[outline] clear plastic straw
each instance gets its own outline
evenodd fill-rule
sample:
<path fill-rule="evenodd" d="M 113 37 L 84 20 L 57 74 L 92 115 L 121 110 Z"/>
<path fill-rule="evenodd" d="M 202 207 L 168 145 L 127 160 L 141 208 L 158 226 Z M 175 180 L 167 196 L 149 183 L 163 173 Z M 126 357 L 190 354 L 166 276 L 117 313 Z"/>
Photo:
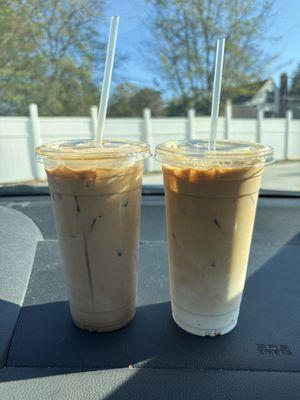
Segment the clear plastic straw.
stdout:
<path fill-rule="evenodd" d="M 119 22 L 120 16 L 114 16 L 111 18 L 109 35 L 107 49 L 105 65 L 102 87 L 100 101 L 98 117 L 96 133 L 96 145 L 102 146 L 103 135 L 105 123 L 108 101 L 111 82 L 112 73 L 115 53 Z"/>
<path fill-rule="evenodd" d="M 221 90 L 222 78 L 223 62 L 224 56 L 225 42 L 225 38 L 221 39 L 218 39 L 217 43 L 215 63 L 214 79 L 213 90 L 212 102 L 211 115 L 210 125 L 209 146 L 209 151 L 215 151 L 216 147 L 217 128 L 218 122 L 219 111 Z"/>

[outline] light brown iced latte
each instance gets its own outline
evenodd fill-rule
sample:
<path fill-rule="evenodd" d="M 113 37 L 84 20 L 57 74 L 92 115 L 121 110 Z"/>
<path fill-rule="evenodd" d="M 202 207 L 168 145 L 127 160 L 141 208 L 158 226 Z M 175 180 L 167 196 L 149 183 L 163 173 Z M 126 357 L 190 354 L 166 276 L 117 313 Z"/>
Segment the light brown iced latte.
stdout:
<path fill-rule="evenodd" d="M 135 309 L 138 257 L 141 186 L 144 155 L 131 157 L 127 154 L 118 158 L 113 148 L 112 153 L 116 159 L 108 158 L 109 154 L 99 155 L 100 160 L 90 159 L 83 161 L 84 155 L 81 150 L 81 159 L 58 161 L 52 159 L 45 161 L 45 165 L 54 208 L 63 264 L 67 281 L 71 314 L 76 325 L 82 328 L 102 332 L 115 330 L 125 325 L 134 317 Z M 146 153 L 148 148 L 142 147 Z"/>
<path fill-rule="evenodd" d="M 242 158 L 228 159 L 228 152 L 234 158 L 235 151 L 227 149 L 227 160 L 225 153 L 216 160 L 209 157 L 202 148 L 197 151 L 197 142 L 190 144 L 184 143 L 184 148 L 178 158 L 170 158 L 170 154 L 157 155 L 160 160 L 165 161 L 163 168 L 166 202 L 166 211 L 168 236 L 169 270 L 173 317 L 177 324 L 187 331 L 202 336 L 228 333 L 236 325 L 245 281 L 259 189 L 265 162 L 264 158 L 254 157 L 249 147 Z M 193 158 L 190 153 L 183 154 L 188 151 L 193 152 Z M 200 159 L 195 158 L 200 152 Z M 226 148 L 226 141 L 222 149 Z M 173 143 L 173 149 L 177 149 Z M 238 148 L 239 153 L 243 150 Z"/>

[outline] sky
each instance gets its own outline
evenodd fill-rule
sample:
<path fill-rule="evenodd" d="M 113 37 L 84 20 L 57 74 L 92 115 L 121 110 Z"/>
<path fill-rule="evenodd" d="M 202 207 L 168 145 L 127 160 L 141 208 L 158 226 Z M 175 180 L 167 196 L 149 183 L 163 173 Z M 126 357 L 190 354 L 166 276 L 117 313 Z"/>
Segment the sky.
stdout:
<path fill-rule="evenodd" d="M 144 47 L 145 40 L 148 36 L 147 27 L 147 15 L 151 13 L 151 9 L 146 0 L 106 0 L 106 4 L 105 8 L 107 31 L 108 31 L 109 21 L 110 15 L 121 15 L 117 47 L 117 52 L 127 56 L 127 60 L 122 63 L 118 73 L 118 79 L 124 81 L 130 82 L 142 87 L 147 86 L 155 87 L 155 74 L 149 68 L 141 55 L 141 51 Z M 280 36 L 280 40 L 275 43 L 263 43 L 263 50 L 280 55 L 269 72 L 268 75 L 273 77 L 278 85 L 280 74 L 287 71 L 289 78 L 290 78 L 297 65 L 300 64 L 300 0 L 274 0 L 275 14 L 269 33 L 272 36 Z M 271 51 L 270 46 L 274 46 Z"/>

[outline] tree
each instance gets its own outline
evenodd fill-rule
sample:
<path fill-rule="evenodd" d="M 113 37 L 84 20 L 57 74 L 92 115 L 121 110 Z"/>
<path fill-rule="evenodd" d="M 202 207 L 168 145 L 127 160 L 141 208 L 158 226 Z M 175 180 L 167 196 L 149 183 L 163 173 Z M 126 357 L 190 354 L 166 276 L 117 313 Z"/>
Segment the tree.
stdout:
<path fill-rule="evenodd" d="M 105 46 L 100 37 L 98 27 L 101 21 L 102 2 L 94 0 L 22 0 L 0 0 L 0 48 L 2 57 L 0 63 L 0 114 L 27 114 L 29 102 L 37 102 L 41 115 L 78 115 L 87 113 L 90 105 L 98 101 L 99 89 L 95 83 L 96 79 L 96 71 L 102 71 L 105 50 Z"/>
<path fill-rule="evenodd" d="M 290 89 L 288 95 L 288 106 L 293 112 L 295 118 L 300 118 L 300 63 L 293 75 Z"/>
<path fill-rule="evenodd" d="M 141 115 L 142 110 L 145 108 L 151 108 L 151 113 L 154 117 L 163 115 L 164 111 L 164 104 L 159 91 L 148 88 L 142 88 L 136 92 L 132 99 L 131 103 L 133 108 Z"/>
<path fill-rule="evenodd" d="M 198 104 L 206 110 L 210 108 L 210 101 L 213 83 L 214 61 L 216 41 L 218 37 L 226 37 L 226 44 L 223 83 L 223 92 L 224 98 L 230 94 L 238 94 L 239 86 L 243 86 L 247 83 L 261 79 L 267 66 L 274 59 L 264 53 L 261 47 L 261 43 L 265 36 L 265 31 L 272 15 L 272 2 L 267 0 L 148 0 L 153 6 L 154 11 L 150 23 L 150 32 L 154 33 L 149 43 L 150 49 L 150 61 L 168 90 L 176 97 L 194 107 Z"/>
<path fill-rule="evenodd" d="M 202 98 L 199 96 L 194 98 L 182 96 L 177 98 L 173 98 L 166 102 L 165 110 L 166 116 L 186 116 L 188 109 L 193 108 L 199 113 L 203 115 L 208 115 L 210 111 L 209 102 L 207 98 Z"/>
<path fill-rule="evenodd" d="M 300 63 L 297 68 L 292 77 L 291 87 L 289 93 L 290 96 L 297 97 L 300 101 Z"/>
<path fill-rule="evenodd" d="M 108 111 L 108 115 L 111 117 L 120 117 L 124 116 L 129 117 L 140 117 L 144 108 L 150 108 L 153 116 L 158 116 L 163 114 L 163 101 L 159 92 L 155 90 L 148 88 L 140 88 L 134 85 L 127 83 L 122 83 L 117 86 L 114 91 L 112 97 Z"/>
<path fill-rule="evenodd" d="M 117 85 L 112 94 L 110 102 L 108 109 L 108 116 L 113 117 L 117 117 L 124 116 L 131 117 L 135 116 L 135 110 L 132 109 L 130 102 L 132 97 L 133 97 L 137 90 L 136 86 L 128 83 L 123 83 L 118 85 Z"/>

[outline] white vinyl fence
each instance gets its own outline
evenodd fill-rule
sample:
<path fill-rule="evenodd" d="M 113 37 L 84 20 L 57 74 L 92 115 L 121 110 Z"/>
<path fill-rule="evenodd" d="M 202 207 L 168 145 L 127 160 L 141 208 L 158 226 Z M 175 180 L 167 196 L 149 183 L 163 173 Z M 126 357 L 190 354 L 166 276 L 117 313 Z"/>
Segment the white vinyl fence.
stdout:
<path fill-rule="evenodd" d="M 35 159 L 34 148 L 43 143 L 69 139 L 88 138 L 94 138 L 97 116 L 97 108 L 92 106 L 90 117 L 39 117 L 36 104 L 31 104 L 29 108 L 29 117 L 0 117 L 0 183 L 20 182 L 46 179 L 42 166 L 37 163 Z M 262 112 L 258 112 L 257 119 L 232 119 L 230 104 L 226 108 L 225 117 L 219 118 L 218 131 L 218 138 L 233 139 L 259 142 L 270 145 L 274 148 L 276 160 L 300 160 L 300 120 L 293 120 L 291 111 L 287 111 L 286 118 L 264 119 Z M 207 138 L 209 130 L 209 117 L 196 117 L 194 110 L 189 110 L 186 118 L 151 118 L 151 112 L 148 108 L 143 111 L 143 118 L 113 118 L 106 121 L 105 133 L 106 137 L 125 138 L 147 142 L 153 148 L 158 144 L 164 141 L 188 138 Z M 159 171 L 161 166 L 152 159 L 148 159 L 145 164 L 145 172 Z"/>

